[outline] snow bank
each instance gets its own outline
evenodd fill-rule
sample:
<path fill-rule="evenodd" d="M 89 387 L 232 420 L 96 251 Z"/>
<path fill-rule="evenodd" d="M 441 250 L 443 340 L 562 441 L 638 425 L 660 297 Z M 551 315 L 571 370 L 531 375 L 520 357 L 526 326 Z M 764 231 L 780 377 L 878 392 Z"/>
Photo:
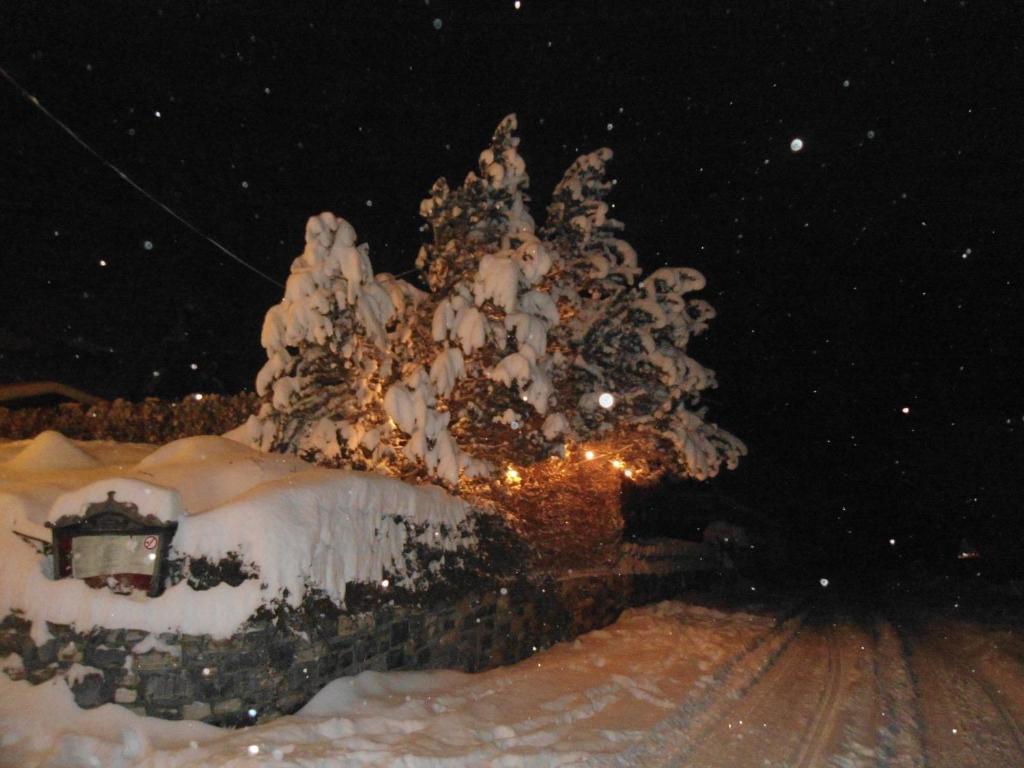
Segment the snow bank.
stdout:
<path fill-rule="evenodd" d="M 0 732 L 4 733 L 3 758 L 21 766 L 53 765 L 188 766 L 327 766 L 400 765 L 409 768 L 466 765 L 537 766 L 578 765 L 597 757 L 621 755 L 694 693 L 714 684 L 714 674 L 727 660 L 774 625 L 772 618 L 740 612 L 728 613 L 672 602 L 626 611 L 615 624 L 553 647 L 515 665 L 475 674 L 448 671 L 369 673 L 333 681 L 297 714 L 240 730 L 220 729 L 194 722 L 174 722 L 136 716 L 125 708 L 109 705 L 93 710 L 78 710 L 61 678 L 34 687 L 0 677 Z"/>
<path fill-rule="evenodd" d="M 419 537 L 420 542 L 454 551 L 458 544 L 469 545 L 475 540 L 442 535 L 442 530 L 455 531 L 466 518 L 469 506 L 435 487 L 419 488 L 396 480 L 367 473 L 312 468 L 306 472 L 263 484 L 231 502 L 181 522 L 173 550 L 218 561 L 232 551 L 259 566 L 261 582 L 275 599 L 286 594 L 288 603 L 298 606 L 307 585 L 315 585 L 339 602 L 344 599 L 346 581 L 381 582 L 387 572 L 397 577 L 397 586 L 414 588 L 415 572 L 408 569 L 403 552 L 408 540 L 406 522 L 425 529 Z"/>
<path fill-rule="evenodd" d="M 406 561 L 405 551 L 411 530 L 428 546 L 451 550 L 477 543 L 464 529 L 469 506 L 436 487 L 418 487 L 368 473 L 314 468 L 295 457 L 265 454 L 220 437 L 207 436 L 182 439 L 154 451 L 152 447 L 129 450 L 112 443 L 79 444 L 58 436 L 0 447 L 0 458 L 28 456 L 33 460 L 0 462 L 0 617 L 16 609 L 32 622 L 36 640 L 45 640 L 45 621 L 73 625 L 82 631 L 97 626 L 230 637 L 260 606 L 283 599 L 296 606 L 309 586 L 319 588 L 341 603 L 347 582 L 382 582 L 386 573 L 395 586 L 416 588 L 417 565 Z M 49 563 L 13 531 L 48 540 L 51 534 L 42 524 L 65 515 L 80 515 L 88 504 L 104 501 L 111 490 L 118 501 L 135 503 L 142 514 L 179 522 L 171 557 L 206 557 L 215 562 L 233 553 L 258 569 L 259 579 L 246 581 L 234 588 L 224 585 L 198 592 L 182 581 L 157 598 L 119 595 L 70 579 L 54 581 L 46 576 Z M 90 469 L 81 467 L 82 454 L 96 461 Z"/>
<path fill-rule="evenodd" d="M 58 432 L 52 431 L 44 431 L 31 441 L 13 458 L 6 462 L 7 468 L 15 471 L 34 473 L 65 469 L 80 469 L 98 466 L 100 462 L 90 454 Z"/>

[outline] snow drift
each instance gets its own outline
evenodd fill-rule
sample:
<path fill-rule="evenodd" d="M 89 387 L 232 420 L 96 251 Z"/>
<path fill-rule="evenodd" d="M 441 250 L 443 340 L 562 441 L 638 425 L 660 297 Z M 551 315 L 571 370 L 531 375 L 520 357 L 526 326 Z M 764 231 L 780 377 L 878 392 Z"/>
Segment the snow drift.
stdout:
<path fill-rule="evenodd" d="M 415 589 L 419 570 L 408 546 L 415 542 L 447 552 L 474 545 L 467 504 L 436 487 L 417 487 L 393 479 L 360 472 L 315 468 L 295 457 L 265 454 L 218 436 L 187 438 L 161 447 L 72 442 L 55 433 L 44 433 L 33 440 L 0 445 L 0 616 L 16 610 L 32 622 L 36 641 L 46 640 L 45 621 L 87 629 L 97 626 L 230 637 L 259 607 L 279 603 L 297 606 L 309 589 L 319 590 L 341 605 L 349 582 L 371 582 Z M 197 592 L 182 580 L 156 598 L 118 595 L 71 579 L 49 579 L 49 561 L 14 533 L 49 540 L 45 521 L 82 513 L 89 503 L 103 501 L 112 489 L 118 501 L 135 503 L 142 514 L 179 522 L 170 558 L 206 558 L 212 562 L 235 556 L 259 576 L 233 588 L 225 584 Z"/>

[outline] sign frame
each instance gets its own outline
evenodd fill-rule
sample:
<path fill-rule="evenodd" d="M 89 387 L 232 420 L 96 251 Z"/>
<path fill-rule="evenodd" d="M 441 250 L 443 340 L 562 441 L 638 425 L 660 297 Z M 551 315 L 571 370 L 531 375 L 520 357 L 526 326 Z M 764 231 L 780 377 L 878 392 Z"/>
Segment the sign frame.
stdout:
<path fill-rule="evenodd" d="M 162 593 L 166 575 L 170 544 L 178 525 L 175 521 L 164 522 L 154 515 L 142 515 L 134 503 L 115 501 L 115 491 L 107 491 L 107 500 L 89 504 L 82 515 L 66 515 L 53 522 L 47 522 L 46 526 L 52 529 L 52 550 L 54 579 L 73 577 L 72 546 L 74 538 L 92 536 L 131 536 L 156 537 L 155 558 L 150 573 L 110 574 L 83 579 L 86 583 L 95 588 L 105 586 L 110 577 L 116 579 L 118 584 L 136 589 L 145 589 L 148 596 L 155 597 Z"/>

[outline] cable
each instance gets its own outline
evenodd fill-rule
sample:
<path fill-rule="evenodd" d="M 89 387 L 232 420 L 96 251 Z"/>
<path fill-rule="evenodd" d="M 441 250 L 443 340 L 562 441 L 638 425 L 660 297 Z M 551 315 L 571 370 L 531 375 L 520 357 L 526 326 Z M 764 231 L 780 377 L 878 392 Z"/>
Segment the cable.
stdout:
<path fill-rule="evenodd" d="M 283 288 L 285 286 L 240 257 L 177 213 L 138 184 L 123 171 L 108 160 L 76 134 L 70 127 L 46 109 L 35 96 L 31 94 L 1 66 L 0 74 L 14 86 L 26 100 L 56 124 L 76 142 L 141 194 L 166 212 L 194 233 L 203 238 L 230 258 L 276 286 Z"/>

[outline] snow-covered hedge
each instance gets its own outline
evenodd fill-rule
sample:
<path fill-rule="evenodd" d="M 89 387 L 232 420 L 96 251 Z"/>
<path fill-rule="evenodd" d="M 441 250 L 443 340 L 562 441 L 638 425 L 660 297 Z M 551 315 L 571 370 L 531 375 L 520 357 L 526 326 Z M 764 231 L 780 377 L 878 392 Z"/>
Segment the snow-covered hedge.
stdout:
<path fill-rule="evenodd" d="M 112 440 L 160 444 L 186 437 L 224 433 L 240 425 L 259 408 L 259 400 L 254 393 L 241 393 L 231 396 L 195 393 L 178 401 L 150 398 L 137 402 L 119 399 L 87 405 L 79 403 L 63 403 L 54 407 L 0 408 L 0 437 L 13 440 L 29 439 L 46 430 L 57 431 L 70 438 L 82 440 Z"/>

